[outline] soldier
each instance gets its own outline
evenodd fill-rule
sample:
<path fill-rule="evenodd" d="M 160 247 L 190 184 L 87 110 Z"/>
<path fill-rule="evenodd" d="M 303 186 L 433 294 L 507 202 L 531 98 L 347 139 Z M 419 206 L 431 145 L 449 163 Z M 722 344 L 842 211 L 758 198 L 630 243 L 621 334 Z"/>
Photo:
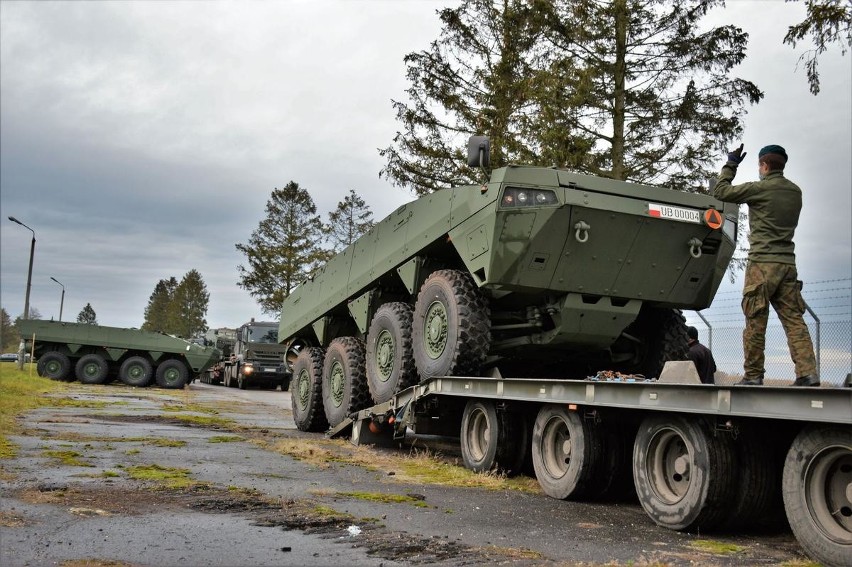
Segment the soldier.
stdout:
<path fill-rule="evenodd" d="M 703 384 L 714 384 L 714 375 L 716 371 L 716 364 L 711 351 L 698 341 L 698 330 L 691 325 L 687 330 L 689 350 L 686 357 L 693 362 Z"/>
<path fill-rule="evenodd" d="M 803 317 L 805 306 L 796 269 L 793 238 L 802 206 L 802 192 L 798 186 L 784 177 L 783 172 L 788 156 L 782 146 L 770 145 L 760 149 L 758 163 L 759 181 L 732 185 L 738 166 L 746 156 L 742 144 L 735 150 L 730 152 L 714 189 L 714 195 L 718 200 L 749 205 L 750 245 L 743 292 L 742 307 L 747 322 L 743 332 L 744 358 L 744 378 L 736 385 L 762 385 L 764 377 L 765 347 L 765 335 L 770 303 L 775 310 L 784 328 L 790 352 L 795 366 L 796 378 L 792 386 L 819 386 L 813 345 Z"/>

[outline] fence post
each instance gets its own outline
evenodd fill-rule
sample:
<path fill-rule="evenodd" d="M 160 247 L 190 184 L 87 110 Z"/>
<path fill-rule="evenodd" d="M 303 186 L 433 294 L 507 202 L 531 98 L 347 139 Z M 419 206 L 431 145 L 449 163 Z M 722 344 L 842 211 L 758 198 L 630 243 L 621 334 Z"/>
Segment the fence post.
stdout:
<path fill-rule="evenodd" d="M 712 343 L 713 329 L 709 321 L 698 311 L 694 311 L 704 323 L 708 329 L 708 349 L 712 351 Z"/>
<path fill-rule="evenodd" d="M 820 320 L 814 311 L 810 307 L 804 299 L 803 300 L 806 311 L 812 316 L 816 323 L 816 336 L 815 345 L 816 367 L 818 376 L 821 374 L 820 369 L 821 365 L 820 364 L 821 353 L 820 342 L 820 330 L 821 324 Z"/>

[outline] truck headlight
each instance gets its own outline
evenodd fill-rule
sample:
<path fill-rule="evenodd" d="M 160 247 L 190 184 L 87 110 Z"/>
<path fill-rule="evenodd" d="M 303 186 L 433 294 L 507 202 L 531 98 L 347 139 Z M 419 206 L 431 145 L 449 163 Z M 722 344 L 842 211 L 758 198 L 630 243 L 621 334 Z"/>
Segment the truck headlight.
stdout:
<path fill-rule="evenodd" d="M 544 189 L 530 189 L 509 187 L 504 190 L 501 202 L 501 208 L 516 208 L 548 206 L 560 205 L 559 204 L 555 191 Z"/>
<path fill-rule="evenodd" d="M 242 373 L 247 376 L 252 374 L 254 372 L 254 368 L 252 364 L 244 364 L 242 368 Z"/>

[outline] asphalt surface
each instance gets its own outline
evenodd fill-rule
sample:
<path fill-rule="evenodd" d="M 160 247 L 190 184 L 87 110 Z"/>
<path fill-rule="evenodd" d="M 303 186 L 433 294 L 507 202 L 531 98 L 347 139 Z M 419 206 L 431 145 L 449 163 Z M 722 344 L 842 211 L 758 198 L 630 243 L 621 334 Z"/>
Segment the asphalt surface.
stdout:
<path fill-rule="evenodd" d="M 289 392 L 233 389 L 194 383 L 182 391 L 130 388 L 115 384 L 94 387 L 76 384 L 65 407 L 34 410 L 21 418 L 23 434 L 11 438 L 20 448 L 17 458 L 0 461 L 0 566 L 70 565 L 384 565 L 573 564 L 774 565 L 806 559 L 790 531 L 765 534 L 686 534 L 655 526 L 635 501 L 594 503 L 556 501 L 540 493 L 400 483 L 392 471 L 356 466 L 343 459 L 315 465 L 269 449 L 282 439 L 311 444 L 325 437 L 297 431 L 292 421 Z M 159 482 L 134 479 L 128 472 L 135 466 L 182 469 L 195 484 L 181 489 L 166 489 Z M 353 493 L 406 496 L 405 502 L 378 502 L 352 497 Z M 186 421 L 185 416 L 211 417 L 229 419 L 229 424 Z M 445 460 L 454 461 L 453 448 L 443 446 Z M 377 454 L 388 451 L 404 454 L 405 449 L 373 449 Z"/>

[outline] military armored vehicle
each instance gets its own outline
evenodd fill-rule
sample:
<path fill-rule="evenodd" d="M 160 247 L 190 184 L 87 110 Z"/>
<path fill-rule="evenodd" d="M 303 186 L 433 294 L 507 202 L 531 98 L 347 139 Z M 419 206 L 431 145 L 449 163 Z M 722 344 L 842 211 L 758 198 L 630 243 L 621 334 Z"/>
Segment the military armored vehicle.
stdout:
<path fill-rule="evenodd" d="M 37 320 L 23 320 L 18 323 L 20 332 L 27 344 L 27 352 L 33 349 L 33 336 L 38 375 L 56 380 L 75 380 L 89 384 L 102 384 L 115 377 L 127 385 L 143 387 L 155 382 L 162 388 L 182 388 L 195 376 L 203 372 L 220 357 L 220 352 L 214 348 L 199 345 L 177 337 L 155 332 L 95 325 Z"/>
<path fill-rule="evenodd" d="M 443 189 L 400 207 L 331 260 L 284 301 L 278 335 L 294 358 L 293 413 L 301 430 L 321 430 L 373 402 L 380 403 L 411 384 L 436 377 L 497 375 L 538 378 L 582 378 L 603 368 L 657 377 L 665 361 L 685 358 L 687 339 L 681 309 L 701 309 L 710 305 L 735 249 L 737 208 L 706 195 L 618 181 L 544 167 L 510 166 L 494 170 L 483 184 Z M 470 165 L 488 167 L 488 140 L 474 137 L 468 150 Z"/>
<path fill-rule="evenodd" d="M 252 319 L 237 329 L 220 329 L 216 338 L 217 347 L 221 343 L 222 357 L 202 377 L 203 382 L 215 384 L 220 382 L 227 387 L 236 387 L 243 389 L 254 386 L 273 389 L 281 387 L 282 392 L 289 387 L 291 375 L 289 366 L 285 364 L 284 355 L 287 347 L 278 343 L 278 322 L 257 322 Z"/>

